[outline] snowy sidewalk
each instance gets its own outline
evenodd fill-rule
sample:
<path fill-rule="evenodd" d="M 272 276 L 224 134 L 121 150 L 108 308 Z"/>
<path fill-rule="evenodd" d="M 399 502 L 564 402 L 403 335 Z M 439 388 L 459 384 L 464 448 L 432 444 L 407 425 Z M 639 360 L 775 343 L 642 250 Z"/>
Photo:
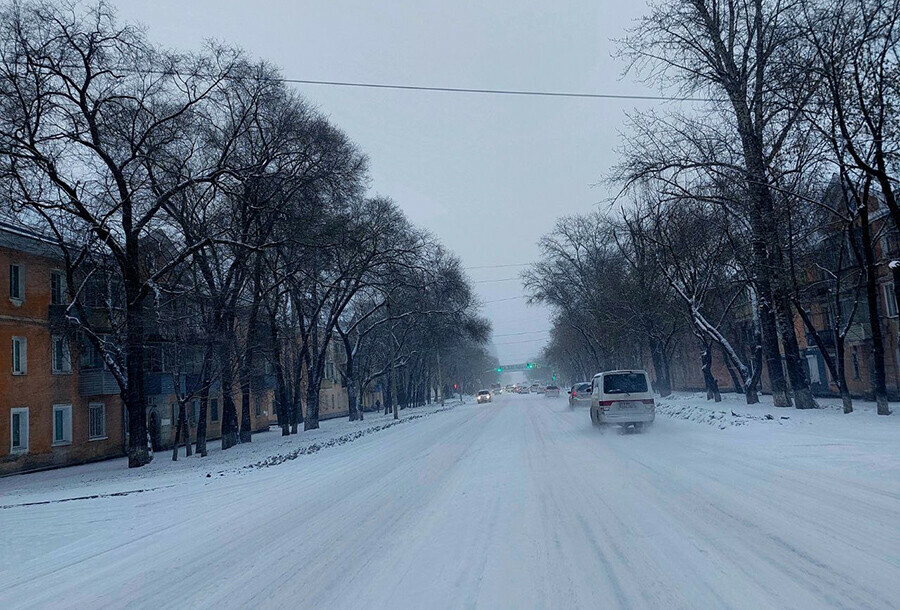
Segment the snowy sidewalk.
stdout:
<path fill-rule="evenodd" d="M 732 393 L 723 393 L 721 403 L 706 399 L 706 393 L 675 392 L 669 396 L 657 399 L 657 413 L 667 417 L 708 424 L 722 429 L 757 424 L 780 426 L 817 426 L 826 427 L 837 426 L 843 429 L 859 426 L 864 427 L 872 426 L 892 428 L 897 432 L 900 425 L 900 403 L 892 403 L 891 407 L 895 414 L 891 416 L 877 416 L 875 402 L 859 400 L 853 400 L 854 413 L 844 415 L 840 398 L 817 398 L 820 409 L 800 410 L 792 408 L 775 408 L 770 395 L 760 395 L 760 403 L 748 406 L 743 395 Z"/>
<path fill-rule="evenodd" d="M 464 403 L 447 401 L 446 406 L 434 405 L 400 410 L 400 420 L 394 420 L 392 414 L 366 413 L 363 421 L 351 422 L 345 417 L 321 421 L 319 429 L 301 432 L 286 437 L 282 436 L 280 428 L 273 426 L 266 432 L 254 433 L 252 442 L 223 451 L 219 439 L 208 442 L 208 457 L 202 458 L 196 454 L 185 458 L 183 448 L 179 448 L 179 460 L 173 463 L 170 449 L 157 453 L 150 464 L 138 469 L 127 469 L 127 458 L 122 457 L 88 464 L 0 478 L 0 510 L 16 506 L 126 495 L 166 488 L 200 477 L 215 477 L 248 469 L 275 465 L 331 447 L 345 444 L 396 425 L 407 423 L 454 408 Z"/>

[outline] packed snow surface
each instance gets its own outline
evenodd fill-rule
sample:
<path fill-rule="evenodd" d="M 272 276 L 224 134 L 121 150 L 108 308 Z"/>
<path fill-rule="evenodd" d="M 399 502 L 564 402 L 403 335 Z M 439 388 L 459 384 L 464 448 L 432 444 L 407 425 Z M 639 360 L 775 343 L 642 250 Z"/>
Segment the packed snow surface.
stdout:
<path fill-rule="evenodd" d="M 586 408 L 569 409 L 565 398 L 501 395 L 489 404 L 407 410 L 402 424 L 379 428 L 390 420 L 380 416 L 359 423 L 325 422 L 322 430 L 281 439 L 277 431 L 257 435 L 251 445 L 173 463 L 163 453 L 146 469 L 125 471 L 122 460 L 0 479 L 0 608 L 56 607 L 225 608 L 713 608 L 892 608 L 900 596 L 900 416 L 880 417 L 864 405 L 847 417 L 832 406 L 811 412 L 743 405 L 737 396 L 716 405 L 696 396 L 680 395 L 661 402 L 655 426 L 640 434 L 591 427 Z"/>

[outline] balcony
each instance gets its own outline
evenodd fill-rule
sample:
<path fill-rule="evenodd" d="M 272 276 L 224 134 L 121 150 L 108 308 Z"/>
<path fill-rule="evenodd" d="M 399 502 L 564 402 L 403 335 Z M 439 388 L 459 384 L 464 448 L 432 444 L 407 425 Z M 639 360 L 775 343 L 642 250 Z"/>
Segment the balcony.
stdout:
<path fill-rule="evenodd" d="M 110 395 L 119 394 L 120 390 L 119 386 L 115 378 L 111 372 L 102 368 L 88 368 L 79 370 L 78 383 L 79 381 L 79 395 L 83 397 L 99 395 Z"/>
<path fill-rule="evenodd" d="M 824 330 L 818 330 L 818 335 L 825 349 L 832 350 L 835 346 L 835 341 L 834 332 L 830 329 L 826 329 Z M 806 344 L 810 347 L 817 347 L 818 345 L 813 338 L 813 334 L 807 331 L 806 336 Z"/>

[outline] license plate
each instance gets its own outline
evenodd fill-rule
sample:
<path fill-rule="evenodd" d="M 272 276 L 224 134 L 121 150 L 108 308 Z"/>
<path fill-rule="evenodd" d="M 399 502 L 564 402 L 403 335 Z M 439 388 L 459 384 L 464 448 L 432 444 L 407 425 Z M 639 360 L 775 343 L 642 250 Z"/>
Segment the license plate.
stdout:
<path fill-rule="evenodd" d="M 617 406 L 622 409 L 632 409 L 637 407 L 638 403 L 631 401 L 620 401 Z"/>

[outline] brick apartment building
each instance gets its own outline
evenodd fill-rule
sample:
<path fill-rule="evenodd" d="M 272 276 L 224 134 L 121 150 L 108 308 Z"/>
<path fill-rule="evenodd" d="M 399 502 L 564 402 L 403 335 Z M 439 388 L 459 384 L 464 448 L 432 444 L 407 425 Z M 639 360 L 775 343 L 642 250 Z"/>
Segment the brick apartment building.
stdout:
<path fill-rule="evenodd" d="M 835 309 L 839 307 L 844 320 L 848 319 L 856 301 L 855 311 L 845 339 L 844 368 L 848 388 L 854 397 L 872 398 L 871 384 L 873 365 L 872 336 L 865 290 L 858 295 L 854 283 L 847 278 L 840 299 L 835 298 L 817 263 L 831 260 L 840 246 L 839 240 L 848 238 L 840 232 L 834 219 L 826 216 L 821 221 L 809 258 L 800 262 L 801 292 L 806 299 L 812 322 L 827 350 L 836 358 L 834 330 L 836 316 Z M 871 234 L 876 238 L 874 242 L 875 258 L 878 264 L 878 309 L 883 341 L 887 392 L 893 401 L 900 399 L 900 324 L 892 276 L 887 263 L 900 257 L 900 236 L 889 221 L 888 211 L 876 192 L 869 201 Z M 794 322 L 801 354 L 813 394 L 820 396 L 839 396 L 839 387 L 830 374 L 820 349 L 800 317 L 795 315 Z M 700 367 L 700 350 L 695 339 L 685 338 L 671 359 L 673 390 L 703 391 L 705 387 Z M 721 351 L 717 347 L 713 349 L 712 370 L 722 391 L 730 391 L 734 388 Z M 834 180 L 825 195 L 828 206 L 840 210 L 842 191 Z M 746 306 L 736 315 L 748 338 L 750 327 L 750 312 Z M 761 383 L 763 391 L 770 391 L 767 374 L 764 367 Z M 859 269 L 848 268 L 844 272 L 848 278 Z"/>
<path fill-rule="evenodd" d="M 0 475 L 80 463 L 125 455 L 127 427 L 118 384 L 94 346 L 64 321 L 67 295 L 61 252 L 54 241 L 26 228 L 0 222 L 0 345 L 0 404 Z M 186 397 L 197 384 L 197 371 L 187 362 L 174 366 L 172 352 L 150 323 L 147 330 L 146 412 L 150 442 L 154 450 L 162 450 L 173 445 L 179 413 L 179 396 Z M 261 353 L 252 366 L 250 409 L 252 432 L 265 432 L 276 419 L 274 404 L 275 377 L 267 360 Z M 320 418 L 325 419 L 348 415 L 348 393 L 337 365 L 339 348 L 332 344 L 321 393 Z M 216 382 L 210 387 L 207 414 L 207 437 L 211 440 L 221 437 L 223 400 L 221 386 Z M 187 415 L 194 439 L 201 402 L 198 396 L 186 399 Z M 367 391 L 361 398 L 362 407 L 372 407 L 381 397 L 379 392 Z M 233 395 L 240 421 L 241 397 L 238 388 Z M 90 307 L 90 289 L 85 297 Z M 90 315 L 103 315 L 95 310 Z"/>
<path fill-rule="evenodd" d="M 60 253 L 53 243 L 33 233 L 10 225 L 0 225 L 0 346 L 0 429 L 5 437 L 0 444 L 0 474 L 17 471 L 84 462 L 123 454 L 124 440 L 123 411 L 116 384 L 96 384 L 90 367 L 81 367 L 81 353 L 74 334 L 58 321 L 65 298 L 65 275 L 60 267 Z"/>

